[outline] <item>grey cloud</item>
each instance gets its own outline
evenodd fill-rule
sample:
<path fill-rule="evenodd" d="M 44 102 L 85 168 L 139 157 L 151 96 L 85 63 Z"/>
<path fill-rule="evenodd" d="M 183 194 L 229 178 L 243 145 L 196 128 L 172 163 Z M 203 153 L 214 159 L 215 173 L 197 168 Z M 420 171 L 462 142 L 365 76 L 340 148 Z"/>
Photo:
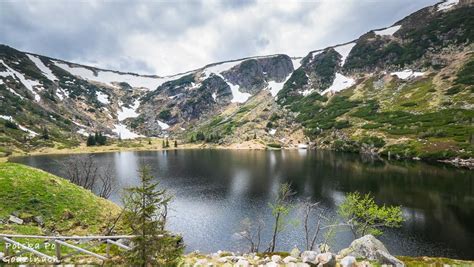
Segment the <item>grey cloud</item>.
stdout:
<path fill-rule="evenodd" d="M 161 75 L 184 71 L 213 62 L 268 53 L 288 53 L 299 57 L 312 50 L 354 39 L 371 29 L 387 26 L 422 7 L 435 3 L 435 0 L 394 0 L 362 1 L 358 0 L 342 1 L 306 1 L 293 4 L 280 1 L 235 0 L 231 1 L 102 1 L 18 1 L 0 1 L 0 42 L 14 47 L 18 49 L 81 63 L 93 62 L 100 67 L 135 72 Z M 329 4 L 342 12 L 334 12 L 338 17 L 330 17 L 324 10 L 324 6 Z M 292 36 L 290 41 L 282 36 Z M 130 47 L 130 43 L 140 47 Z"/>

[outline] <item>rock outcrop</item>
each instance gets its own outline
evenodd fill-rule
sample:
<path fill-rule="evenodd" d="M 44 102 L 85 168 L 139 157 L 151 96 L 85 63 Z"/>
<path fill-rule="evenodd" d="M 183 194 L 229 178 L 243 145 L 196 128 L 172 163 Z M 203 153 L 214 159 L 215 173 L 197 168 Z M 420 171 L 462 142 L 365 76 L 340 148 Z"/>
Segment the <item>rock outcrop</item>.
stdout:
<path fill-rule="evenodd" d="M 350 256 L 357 258 L 363 258 L 368 260 L 375 261 L 379 262 L 383 264 L 388 264 L 396 266 L 404 266 L 403 262 L 400 261 L 390 254 L 384 244 L 373 236 L 371 235 L 366 235 L 362 237 L 353 241 L 348 248 L 344 249 L 339 252 L 339 255 L 343 257 Z"/>

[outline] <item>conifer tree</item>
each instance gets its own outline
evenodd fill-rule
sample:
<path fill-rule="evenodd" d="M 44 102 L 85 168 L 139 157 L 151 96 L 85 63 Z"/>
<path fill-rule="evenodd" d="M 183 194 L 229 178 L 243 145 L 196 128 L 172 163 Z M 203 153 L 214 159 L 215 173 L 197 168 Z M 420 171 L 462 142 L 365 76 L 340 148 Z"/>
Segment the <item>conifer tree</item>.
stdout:
<path fill-rule="evenodd" d="M 95 146 L 96 144 L 96 140 L 90 133 L 87 140 L 87 146 Z"/>
<path fill-rule="evenodd" d="M 134 237 L 132 240 L 134 244 L 133 248 L 127 252 L 128 263 L 132 266 L 150 266 L 169 265 L 176 264 L 178 259 L 182 253 L 183 247 L 181 243 L 181 237 L 172 235 L 165 230 L 167 212 L 167 208 L 171 198 L 167 193 L 165 189 L 158 189 L 159 182 L 153 182 L 154 178 L 151 174 L 148 166 L 142 165 L 139 170 L 141 185 L 126 189 L 125 195 L 123 199 L 124 207 L 124 218 L 125 222 L 132 230 Z"/>

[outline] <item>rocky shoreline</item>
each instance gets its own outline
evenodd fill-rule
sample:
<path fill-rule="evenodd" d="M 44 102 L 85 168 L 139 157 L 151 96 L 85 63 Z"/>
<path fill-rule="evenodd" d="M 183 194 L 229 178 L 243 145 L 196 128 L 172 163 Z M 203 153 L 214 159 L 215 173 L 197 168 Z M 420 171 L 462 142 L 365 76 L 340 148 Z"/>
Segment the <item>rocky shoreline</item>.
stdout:
<path fill-rule="evenodd" d="M 465 159 L 459 158 L 452 158 L 454 159 L 440 160 L 438 161 L 440 162 L 453 165 L 454 166 L 460 168 L 467 168 L 471 170 L 474 169 L 474 158 L 469 158 Z"/>
<path fill-rule="evenodd" d="M 188 254 L 185 259 L 184 266 L 266 266 L 270 267 L 285 266 L 295 266 L 299 267 L 310 266 L 317 266 L 332 267 L 339 266 L 346 267 L 369 266 L 380 266 L 380 265 L 401 267 L 399 266 L 405 266 L 405 263 L 391 255 L 383 243 L 371 235 L 367 235 L 353 241 L 348 248 L 343 249 L 336 254 L 330 251 L 327 245 L 320 245 L 318 249 L 311 251 L 305 251 L 301 252 L 298 248 L 294 248 L 290 253 L 252 253 L 240 254 L 222 251 L 215 253 L 205 255 L 195 252 Z"/>

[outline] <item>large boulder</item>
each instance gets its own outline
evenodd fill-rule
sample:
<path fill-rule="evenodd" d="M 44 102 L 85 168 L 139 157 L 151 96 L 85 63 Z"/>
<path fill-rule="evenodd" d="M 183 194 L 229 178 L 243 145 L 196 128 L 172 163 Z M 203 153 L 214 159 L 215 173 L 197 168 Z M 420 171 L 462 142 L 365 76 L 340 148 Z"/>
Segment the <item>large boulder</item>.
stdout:
<path fill-rule="evenodd" d="M 390 264 L 396 266 L 404 266 L 403 262 L 402 262 L 391 255 L 383 243 L 371 235 L 366 235 L 362 237 L 353 241 L 348 248 L 342 250 L 338 253 L 341 257 L 352 256 L 356 258 L 363 258 L 368 260 L 377 261 L 383 264 L 383 263 Z"/>

